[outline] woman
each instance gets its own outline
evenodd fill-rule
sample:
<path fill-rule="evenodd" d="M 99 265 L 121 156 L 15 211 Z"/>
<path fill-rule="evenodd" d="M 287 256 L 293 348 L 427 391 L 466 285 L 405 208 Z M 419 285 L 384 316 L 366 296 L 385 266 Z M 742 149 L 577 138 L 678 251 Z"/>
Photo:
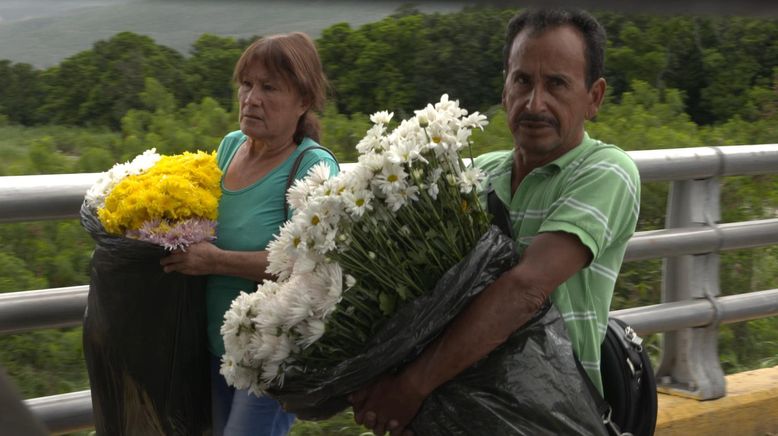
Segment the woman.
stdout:
<path fill-rule="evenodd" d="M 323 161 L 330 165 L 331 175 L 337 173 L 337 163 L 327 151 L 320 149 L 304 150 L 318 146 L 319 124 L 312 111 L 323 109 L 326 81 L 318 54 L 312 40 L 302 32 L 262 38 L 247 48 L 236 64 L 233 77 L 238 86 L 240 130 L 227 135 L 219 146 L 217 160 L 223 172 L 222 195 L 219 206 L 217 238 L 214 244 L 202 243 L 189 247 L 187 251 L 172 254 L 161 261 L 165 271 L 196 275 L 208 274 L 206 294 L 208 316 L 207 327 L 212 364 L 212 408 L 214 435 L 285 435 L 294 420 L 294 415 L 285 413 L 276 401 L 268 397 L 260 397 L 229 387 L 219 371 L 220 356 L 225 352 L 220 330 L 224 314 L 240 291 L 253 291 L 256 282 L 273 278 L 265 272 L 268 263 L 265 248 L 284 221 L 285 188 L 296 159 L 304 152 L 299 167 L 292 177 L 301 178 L 318 162 Z"/>

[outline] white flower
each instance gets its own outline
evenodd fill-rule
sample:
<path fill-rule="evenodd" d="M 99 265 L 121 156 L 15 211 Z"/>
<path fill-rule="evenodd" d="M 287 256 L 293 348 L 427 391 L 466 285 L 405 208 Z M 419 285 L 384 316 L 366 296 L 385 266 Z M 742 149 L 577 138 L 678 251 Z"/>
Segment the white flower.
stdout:
<path fill-rule="evenodd" d="M 400 165 L 387 161 L 382 169 L 381 174 L 377 175 L 375 182 L 376 184 L 383 193 L 387 195 L 405 188 L 406 183 L 405 181 L 408 175 Z"/>
<path fill-rule="evenodd" d="M 356 285 L 356 280 L 352 275 L 348 274 L 345 275 L 346 283 L 346 288 L 349 289 Z"/>
<path fill-rule="evenodd" d="M 390 147 L 387 153 L 387 159 L 391 162 L 397 164 L 409 164 L 416 160 L 421 160 L 427 164 L 427 160 L 422 155 L 422 149 L 419 143 L 411 141 L 400 141 L 390 146 Z"/>
<path fill-rule="evenodd" d="M 481 182 L 484 178 L 484 174 L 479 168 L 475 167 L 469 167 L 460 173 L 459 185 L 461 193 L 469 193 L 473 191 L 473 189 L 479 189 Z"/>
<path fill-rule="evenodd" d="M 310 346 L 321 338 L 325 332 L 326 327 L 325 323 L 321 320 L 317 319 L 311 319 L 306 322 L 306 333 L 302 339 L 300 343 L 301 346 L 306 347 Z"/>
<path fill-rule="evenodd" d="M 310 295 L 306 292 L 301 292 L 302 288 L 295 288 L 289 294 L 289 299 L 287 300 L 288 308 L 288 315 L 284 320 L 283 327 L 288 330 L 301 323 L 314 315 L 313 303 Z"/>
<path fill-rule="evenodd" d="M 88 206 L 96 209 L 104 207 L 106 198 L 117 184 L 127 176 L 142 174 L 157 163 L 161 157 L 157 152 L 155 148 L 152 148 L 137 156 L 130 162 L 120 163 L 116 164 L 110 169 L 99 176 L 97 181 L 90 188 L 85 195 L 85 200 Z"/>
<path fill-rule="evenodd" d="M 293 274 L 304 274 L 312 272 L 317 265 L 318 259 L 314 257 L 312 253 L 305 253 L 298 257 L 294 264 L 293 269 Z"/>
<path fill-rule="evenodd" d="M 391 120 L 393 116 L 393 112 L 391 113 L 387 111 L 380 111 L 375 113 L 370 116 L 370 120 L 375 124 L 388 124 Z"/>
<path fill-rule="evenodd" d="M 384 162 L 384 157 L 379 153 L 365 153 L 360 155 L 358 159 L 358 166 L 360 165 L 366 169 L 372 179 L 373 173 L 379 171 L 383 168 Z M 354 170 L 352 168 L 349 172 Z"/>
<path fill-rule="evenodd" d="M 229 384 L 239 389 L 248 389 L 254 384 L 254 380 L 256 376 L 255 369 L 241 365 L 233 360 L 230 356 L 224 355 L 222 358 L 222 363 L 220 368 L 220 372 L 225 378 Z"/>
<path fill-rule="evenodd" d="M 380 153 L 384 148 L 384 143 L 385 139 L 383 136 L 386 130 L 383 124 L 376 124 L 368 130 L 365 137 L 356 145 L 356 149 L 363 154 L 374 152 Z"/>
<path fill-rule="evenodd" d="M 331 170 L 329 165 L 325 161 L 320 161 L 312 167 L 309 170 L 306 178 L 308 182 L 314 186 L 322 185 L 326 181 L 330 178 Z"/>
<path fill-rule="evenodd" d="M 258 361 L 269 361 L 275 353 L 279 345 L 280 339 L 278 335 L 274 334 L 275 332 L 271 333 L 267 331 L 264 331 L 253 337 L 252 336 L 252 345 L 253 354 L 252 358 Z"/>
<path fill-rule="evenodd" d="M 437 199 L 439 192 L 439 187 L 437 183 L 432 183 L 428 185 L 427 190 L 428 195 L 434 200 L 438 200 Z"/>
<path fill-rule="evenodd" d="M 461 120 L 460 127 L 468 129 L 477 128 L 483 130 L 484 127 L 489 124 L 486 116 L 477 112 L 472 113 L 472 114 Z"/>
<path fill-rule="evenodd" d="M 292 209 L 297 210 L 303 209 L 307 203 L 307 198 L 311 193 L 313 186 L 306 178 L 296 180 L 286 193 L 287 201 Z"/>
<path fill-rule="evenodd" d="M 372 191 L 366 189 L 355 192 L 346 192 L 343 199 L 348 212 L 352 217 L 357 218 L 361 217 L 364 213 L 373 209 L 372 201 L 374 197 Z"/>

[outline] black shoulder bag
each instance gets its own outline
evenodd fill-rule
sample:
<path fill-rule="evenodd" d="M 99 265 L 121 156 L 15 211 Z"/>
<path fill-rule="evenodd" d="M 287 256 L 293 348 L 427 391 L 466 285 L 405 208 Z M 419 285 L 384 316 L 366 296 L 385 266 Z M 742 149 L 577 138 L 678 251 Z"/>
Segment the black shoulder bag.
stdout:
<path fill-rule="evenodd" d="M 604 398 L 596 388 L 576 356 L 576 365 L 590 393 L 595 400 L 609 434 L 614 435 L 647 436 L 654 435 L 657 411 L 657 398 L 655 377 L 649 356 L 642 346 L 642 340 L 630 326 L 618 318 L 610 318 L 601 350 L 601 369 Z M 501 229 L 506 235 L 513 238 L 513 230 L 508 211 L 489 184 L 487 195 L 487 207 L 492 217 L 492 223 Z"/>

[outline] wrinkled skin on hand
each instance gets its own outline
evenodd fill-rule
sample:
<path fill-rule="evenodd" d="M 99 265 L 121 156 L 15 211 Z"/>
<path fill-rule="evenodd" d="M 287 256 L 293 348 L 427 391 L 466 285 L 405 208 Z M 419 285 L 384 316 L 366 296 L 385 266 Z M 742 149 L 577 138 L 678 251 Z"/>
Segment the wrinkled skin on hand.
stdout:
<path fill-rule="evenodd" d="M 419 411 L 425 398 L 407 378 L 401 375 L 385 375 L 350 395 L 349 398 L 355 414 L 355 421 L 369 429 L 376 435 L 383 435 L 388 431 L 391 436 L 412 436 L 413 432 L 407 427 Z"/>
<path fill-rule="evenodd" d="M 217 259 L 220 251 L 216 246 L 209 242 L 199 242 L 188 247 L 184 250 L 175 250 L 169 255 L 161 259 L 160 263 L 166 273 L 175 272 L 190 275 L 204 275 L 212 273 L 215 260 Z"/>

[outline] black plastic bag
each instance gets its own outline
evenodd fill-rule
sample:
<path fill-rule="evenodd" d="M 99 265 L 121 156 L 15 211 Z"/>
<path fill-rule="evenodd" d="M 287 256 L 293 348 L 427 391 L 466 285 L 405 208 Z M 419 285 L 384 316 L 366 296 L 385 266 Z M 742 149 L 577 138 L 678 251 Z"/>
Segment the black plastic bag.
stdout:
<path fill-rule="evenodd" d="M 98 435 L 197 435 L 210 433 L 210 376 L 205 327 L 205 278 L 164 272 L 158 261 L 167 253 L 161 246 L 106 234 L 94 213 L 82 205 L 81 223 L 97 243 L 91 262 L 91 280 L 83 326 L 84 353 L 90 382 L 95 425 Z"/>
<path fill-rule="evenodd" d="M 512 335 L 508 341 L 454 379 L 438 388 L 426 400 L 410 427 L 419 435 L 587 434 L 605 435 L 605 429 L 575 365 L 572 349 L 563 321 L 555 307 L 546 307 L 533 321 Z M 432 291 L 401 307 L 369 344 L 365 353 L 345 361 L 330 369 L 302 374 L 291 371 L 286 373 L 282 387 L 271 390 L 270 394 L 301 419 L 318 420 L 327 418 L 350 406 L 345 397 L 384 372 L 398 368 L 415 358 L 475 296 L 515 263 L 514 243 L 493 225 L 466 257 L 442 276 Z"/>

